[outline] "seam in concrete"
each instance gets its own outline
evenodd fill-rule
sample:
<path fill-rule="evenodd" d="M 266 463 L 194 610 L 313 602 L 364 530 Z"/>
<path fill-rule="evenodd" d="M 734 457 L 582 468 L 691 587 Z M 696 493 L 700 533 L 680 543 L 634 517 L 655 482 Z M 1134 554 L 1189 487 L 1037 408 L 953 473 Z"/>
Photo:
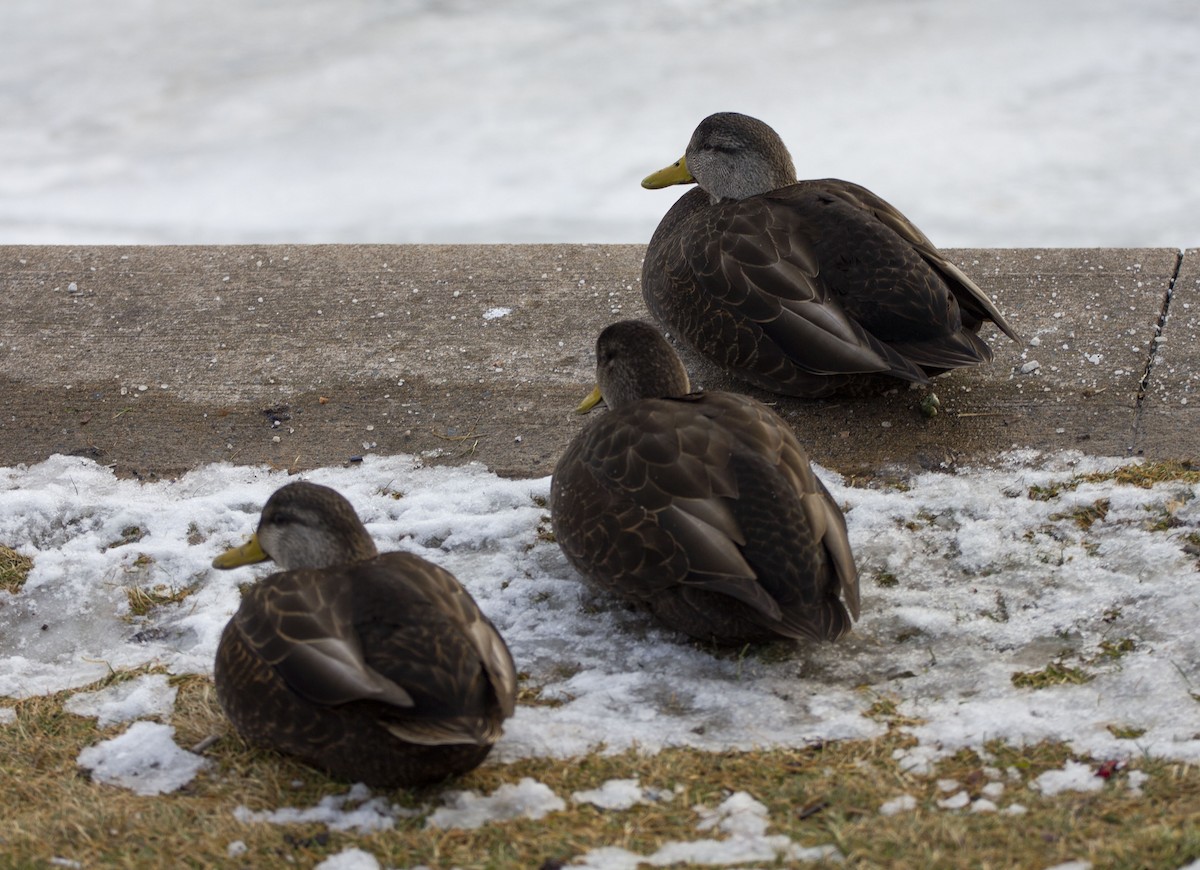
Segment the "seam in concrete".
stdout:
<path fill-rule="evenodd" d="M 1158 352 L 1159 338 L 1164 332 L 1169 316 L 1171 303 L 1176 282 L 1181 274 L 1185 251 L 1181 250 L 1177 253 L 1175 266 L 1167 285 L 1154 334 L 1151 340 L 1142 377 L 1139 383 L 1135 407 L 1134 422 L 1131 441 L 1126 452 L 1133 453 L 1139 440 L 1143 416 L 1144 401 L 1148 390 Z"/>

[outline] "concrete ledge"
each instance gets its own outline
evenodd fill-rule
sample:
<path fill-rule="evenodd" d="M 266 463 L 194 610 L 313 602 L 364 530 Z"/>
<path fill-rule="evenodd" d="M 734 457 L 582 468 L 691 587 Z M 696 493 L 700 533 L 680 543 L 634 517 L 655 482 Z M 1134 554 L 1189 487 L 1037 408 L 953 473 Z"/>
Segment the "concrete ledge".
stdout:
<path fill-rule="evenodd" d="M 195 465 L 219 460 L 300 469 L 344 463 L 367 452 L 427 454 L 433 462 L 481 461 L 506 476 L 543 476 L 582 422 L 570 410 L 592 383 L 594 338 L 603 325 L 620 317 L 647 317 L 638 286 L 643 246 L 466 246 L 0 247 L 0 466 L 37 462 L 54 453 L 87 454 L 127 475 L 170 476 Z M 916 395 L 902 386 L 884 395 L 805 402 L 744 390 L 776 404 L 820 463 L 848 474 L 894 465 L 939 468 L 1016 447 L 1182 458 L 1200 457 L 1197 338 L 1200 327 L 1200 252 L 1169 249 L 950 250 L 949 254 L 987 290 L 1029 344 L 1020 348 L 989 327 L 984 332 L 997 354 L 991 365 L 944 375 L 935 384 L 944 412 L 929 420 L 915 412 Z M 687 359 L 699 387 L 742 389 L 692 356 Z"/>

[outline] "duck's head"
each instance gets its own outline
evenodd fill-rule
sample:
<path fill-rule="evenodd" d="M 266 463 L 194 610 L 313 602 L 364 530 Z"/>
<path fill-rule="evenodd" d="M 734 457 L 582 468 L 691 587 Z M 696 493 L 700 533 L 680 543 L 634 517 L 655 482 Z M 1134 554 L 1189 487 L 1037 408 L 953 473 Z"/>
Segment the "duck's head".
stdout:
<path fill-rule="evenodd" d="M 723 200 L 737 200 L 771 191 L 795 183 L 796 173 L 792 159 L 786 147 L 776 132 L 764 122 L 743 114 L 724 112 L 707 116 L 696 129 L 686 149 L 685 156 L 675 163 L 649 176 L 642 181 L 643 188 L 655 189 L 675 184 L 696 183 L 716 202 Z"/>
<path fill-rule="evenodd" d="M 583 414 L 602 399 L 612 411 L 640 399 L 682 396 L 690 392 L 690 384 L 685 367 L 673 348 L 656 328 L 640 320 L 623 320 L 609 325 L 598 336 L 596 348 L 597 362 L 597 386 L 577 410 Z"/>
<path fill-rule="evenodd" d="M 276 491 L 264 506 L 256 533 L 242 546 L 226 551 L 214 559 L 213 567 L 225 569 L 272 559 L 283 571 L 301 568 L 322 568 L 377 556 L 376 546 L 350 503 L 332 488 L 302 481 L 289 484 Z"/>

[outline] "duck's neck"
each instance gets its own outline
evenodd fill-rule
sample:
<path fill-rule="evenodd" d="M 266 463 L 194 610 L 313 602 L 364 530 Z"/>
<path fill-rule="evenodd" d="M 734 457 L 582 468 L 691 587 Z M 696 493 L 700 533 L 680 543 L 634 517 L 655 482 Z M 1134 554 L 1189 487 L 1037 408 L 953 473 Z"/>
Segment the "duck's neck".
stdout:
<path fill-rule="evenodd" d="M 704 187 L 713 203 L 731 200 L 740 200 L 770 192 L 796 183 L 796 173 L 791 158 L 785 153 L 781 155 L 754 155 L 744 158 L 736 173 L 719 173 L 716 178 L 706 179 Z"/>

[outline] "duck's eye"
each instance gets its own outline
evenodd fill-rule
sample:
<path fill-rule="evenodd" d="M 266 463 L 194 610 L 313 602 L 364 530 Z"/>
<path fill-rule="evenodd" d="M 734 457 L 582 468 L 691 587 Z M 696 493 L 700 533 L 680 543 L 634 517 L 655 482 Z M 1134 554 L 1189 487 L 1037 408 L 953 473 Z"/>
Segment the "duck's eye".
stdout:
<path fill-rule="evenodd" d="M 270 523 L 273 525 L 288 525 L 296 523 L 300 520 L 296 515 L 289 511 L 284 510 L 273 512 L 270 517 Z"/>

